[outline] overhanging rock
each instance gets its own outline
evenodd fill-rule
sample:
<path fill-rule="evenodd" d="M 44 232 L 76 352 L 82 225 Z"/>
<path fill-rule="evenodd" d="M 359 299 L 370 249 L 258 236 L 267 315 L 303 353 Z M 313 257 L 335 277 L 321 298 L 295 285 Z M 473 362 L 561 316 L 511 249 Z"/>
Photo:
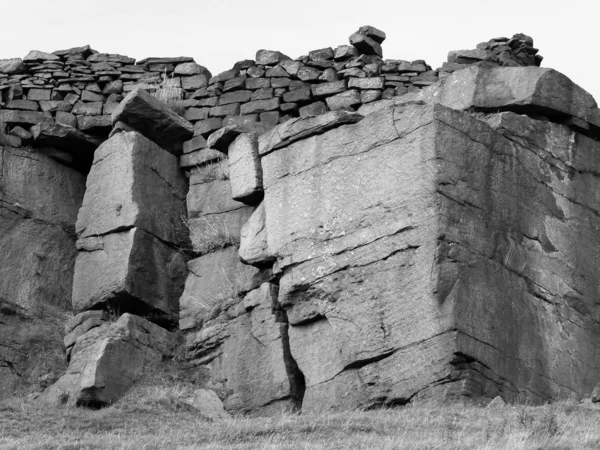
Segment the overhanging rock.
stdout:
<path fill-rule="evenodd" d="M 193 135 L 193 125 L 175 113 L 165 104 L 158 100 L 141 88 L 137 88 L 126 96 L 112 114 L 112 120 L 113 124 L 121 121 L 129 125 L 164 149 L 169 151 L 176 155 L 181 155 L 183 148 L 183 142 L 189 140 Z"/>

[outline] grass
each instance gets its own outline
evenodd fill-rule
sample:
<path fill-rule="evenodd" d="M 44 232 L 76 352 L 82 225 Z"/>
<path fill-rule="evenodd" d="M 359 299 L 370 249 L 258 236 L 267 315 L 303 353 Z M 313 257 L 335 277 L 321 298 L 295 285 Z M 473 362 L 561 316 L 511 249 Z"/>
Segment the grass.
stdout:
<path fill-rule="evenodd" d="M 209 216 L 200 218 L 200 223 L 191 224 L 190 221 L 184 221 L 184 223 L 189 230 L 190 235 L 190 239 L 194 253 L 196 257 L 211 253 L 229 246 L 239 246 L 240 238 L 230 233 L 224 218 L 217 216 L 215 217 Z"/>
<path fill-rule="evenodd" d="M 148 406 L 126 397 L 117 403 L 103 410 L 74 409 L 47 407 L 22 399 L 11 399 L 0 403 L 0 448 L 25 450 L 42 449 L 111 449 L 306 449 L 442 449 L 447 450 L 470 449 L 537 449 L 541 450 L 596 449 L 600 447 L 600 409 L 589 409 L 578 405 L 560 404 L 537 407 L 512 406 L 496 409 L 487 409 L 471 406 L 409 406 L 387 410 L 360 411 L 332 414 L 287 415 L 271 418 L 234 417 L 230 419 L 208 422 L 192 410 L 172 408 L 169 401 L 157 401 Z"/>

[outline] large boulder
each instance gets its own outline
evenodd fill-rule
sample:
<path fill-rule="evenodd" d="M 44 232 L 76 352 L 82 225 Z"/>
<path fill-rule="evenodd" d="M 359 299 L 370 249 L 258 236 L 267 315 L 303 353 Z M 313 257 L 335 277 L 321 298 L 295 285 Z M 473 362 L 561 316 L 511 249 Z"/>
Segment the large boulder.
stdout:
<path fill-rule="evenodd" d="M 412 400 L 503 396 L 504 400 L 540 402 L 591 391 L 597 379 L 599 335 L 593 330 L 600 316 L 596 270 L 600 263 L 599 198 L 600 153 L 597 142 L 564 126 L 510 113 L 477 117 L 442 106 L 413 103 L 384 107 L 356 124 L 343 126 L 290 144 L 262 156 L 268 251 L 281 271 L 279 302 L 288 314 L 290 350 L 306 380 L 303 411 L 340 409 L 402 403 Z M 591 111 L 594 107 L 574 88 L 569 88 L 576 101 L 569 111 Z"/>
<path fill-rule="evenodd" d="M 110 233 L 102 236 L 85 238 L 77 241 L 78 252 L 73 283 L 72 301 L 74 310 L 78 312 L 93 308 L 110 308 L 120 312 L 131 312 L 167 326 L 174 326 L 178 319 L 179 304 L 178 300 L 183 290 L 186 273 L 185 259 L 178 251 L 153 235 L 139 228 L 132 228 L 126 231 Z"/>
<path fill-rule="evenodd" d="M 136 227 L 141 229 L 161 240 L 174 244 L 184 245 L 187 232 L 185 226 L 185 198 L 187 187 L 185 176 L 178 166 L 178 158 L 160 148 L 153 142 L 136 132 L 122 132 L 115 135 L 107 141 L 96 151 L 93 164 L 87 180 L 87 189 L 77 221 L 77 233 L 79 239 L 103 235 Z"/>
<path fill-rule="evenodd" d="M 42 394 L 41 400 L 56 405 L 68 404 L 98 407 L 110 404 L 119 399 L 150 367 L 159 365 L 164 357 L 169 357 L 173 355 L 175 340 L 174 335 L 162 328 L 140 317 L 125 313 L 117 321 L 97 327 L 78 337 L 72 353 L 69 366 L 65 374 Z"/>

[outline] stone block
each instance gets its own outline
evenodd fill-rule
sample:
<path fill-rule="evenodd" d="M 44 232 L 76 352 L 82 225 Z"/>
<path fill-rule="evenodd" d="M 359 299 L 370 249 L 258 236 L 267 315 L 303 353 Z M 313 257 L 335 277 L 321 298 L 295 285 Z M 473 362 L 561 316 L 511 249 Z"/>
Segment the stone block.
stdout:
<path fill-rule="evenodd" d="M 363 90 L 383 89 L 384 85 L 383 79 L 380 77 L 373 77 L 369 78 L 350 78 L 348 81 L 348 87 L 352 89 L 353 88 L 357 88 Z"/>
<path fill-rule="evenodd" d="M 23 65 L 23 61 L 19 58 L 15 58 L 11 59 L 0 59 L 0 73 L 10 75 L 20 74 L 25 72 L 25 66 Z"/>
<path fill-rule="evenodd" d="M 250 90 L 262 89 L 269 88 L 271 85 L 271 80 L 267 78 L 249 78 L 247 79 L 246 80 L 246 88 Z"/>
<path fill-rule="evenodd" d="M 207 119 L 209 114 L 210 108 L 199 108 L 191 107 L 186 110 L 183 117 L 189 121 L 196 121 L 203 120 Z"/>
<path fill-rule="evenodd" d="M 112 115 L 113 124 L 119 121 L 123 121 L 166 150 L 179 156 L 182 152 L 182 143 L 192 137 L 194 128 L 190 123 L 172 111 L 169 107 L 138 87 L 127 95 Z"/>
<path fill-rule="evenodd" d="M 268 112 L 264 112 L 260 114 L 260 120 L 261 124 L 264 124 L 269 127 L 273 127 L 279 123 L 280 113 L 279 111 L 270 111 Z"/>
<path fill-rule="evenodd" d="M 284 60 L 288 60 L 290 58 L 278 51 L 274 51 L 261 49 L 257 51 L 255 60 L 257 65 L 275 65 Z"/>
<path fill-rule="evenodd" d="M 198 136 L 200 135 L 207 138 L 209 134 L 218 129 L 221 128 L 223 120 L 219 117 L 213 117 L 208 119 L 197 122 L 194 125 L 194 136 Z"/>
<path fill-rule="evenodd" d="M 123 312 L 137 313 L 152 321 L 171 326 L 176 322 L 179 308 L 178 300 L 182 292 L 186 274 L 185 260 L 181 254 L 152 235 L 138 228 L 131 228 L 127 231 L 115 232 L 101 236 L 95 236 L 79 239 L 77 244 L 79 252 L 76 259 L 72 293 L 73 309 L 78 312 L 109 305 Z"/>
<path fill-rule="evenodd" d="M 277 77 L 275 78 L 271 78 L 271 85 L 272 87 L 278 89 L 285 88 L 289 86 L 291 82 L 290 78 Z"/>
<path fill-rule="evenodd" d="M 381 45 L 386 38 L 386 33 L 376 28 L 372 26 L 361 26 L 358 31 L 359 33 L 367 36 L 372 39 Z"/>
<path fill-rule="evenodd" d="M 129 228 L 136 227 L 168 243 L 183 245 L 182 238 L 186 233 L 182 218 L 186 216 L 185 206 L 186 180 L 179 168 L 178 158 L 159 147 L 153 142 L 136 132 L 121 132 L 106 141 L 96 150 L 92 167 L 88 176 L 86 193 L 77 220 L 76 231 L 79 239 L 96 236 L 101 236 Z"/>
<path fill-rule="evenodd" d="M 11 110 L 0 110 L 0 122 L 11 124 L 16 123 L 29 124 L 34 125 L 46 121 L 52 121 L 52 115 L 48 112 L 29 111 Z"/>
<path fill-rule="evenodd" d="M 312 98 L 311 95 L 311 88 L 301 88 L 303 89 L 298 89 L 288 92 L 283 95 L 284 102 L 303 102 L 308 101 Z"/>
<path fill-rule="evenodd" d="M 85 102 L 100 102 L 104 103 L 105 99 L 104 95 L 89 91 L 90 90 L 83 90 L 81 96 L 81 100 Z"/>
<path fill-rule="evenodd" d="M 329 111 L 329 109 L 325 103 L 321 101 L 315 102 L 300 108 L 299 111 L 300 117 L 304 118 L 305 117 L 311 117 L 320 115 L 325 113 Z"/>
<path fill-rule="evenodd" d="M 68 126 L 75 128 L 77 127 L 77 119 L 75 115 L 68 112 L 57 111 L 56 114 L 55 120 L 57 124 L 60 124 Z"/>
<path fill-rule="evenodd" d="M 326 48 L 315 50 L 309 52 L 309 56 L 310 60 L 314 61 L 323 60 L 332 60 L 334 57 L 334 53 L 332 48 L 328 47 L 329 48 Z"/>
<path fill-rule="evenodd" d="M 311 87 L 311 92 L 314 97 L 321 97 L 328 96 L 342 92 L 347 89 L 347 82 L 344 80 L 335 81 L 326 83 L 316 84 Z"/>
<path fill-rule="evenodd" d="M 251 99 L 252 101 L 261 100 L 266 100 L 270 99 L 274 97 L 274 89 L 272 88 L 262 88 L 264 89 L 259 89 L 253 92 Z"/>
<path fill-rule="evenodd" d="M 312 67 L 302 66 L 298 71 L 297 76 L 300 80 L 305 81 L 313 81 L 318 80 L 321 75 L 322 75 L 323 71 Z"/>
<path fill-rule="evenodd" d="M 149 368 L 156 369 L 164 358 L 172 356 L 175 343 L 175 337 L 166 330 L 140 317 L 125 313 L 115 323 L 109 323 L 93 329 L 79 337 L 73 349 L 70 364 L 65 374 L 42 394 L 41 400 L 57 406 L 63 405 L 96 407 L 110 405 L 124 395 Z"/>
<path fill-rule="evenodd" d="M 341 109 L 350 108 L 355 106 L 360 105 L 361 99 L 360 93 L 357 89 L 353 89 L 340 93 L 326 99 L 327 106 L 333 111 Z"/>
<path fill-rule="evenodd" d="M 77 102 L 72 109 L 72 113 L 78 115 L 101 115 L 103 106 L 102 102 L 90 102 L 86 103 L 82 102 Z"/>
<path fill-rule="evenodd" d="M 211 117 L 223 117 L 232 115 L 234 116 L 240 114 L 240 103 L 231 103 L 233 104 L 228 104 L 220 106 L 212 107 L 209 113 Z"/>
<path fill-rule="evenodd" d="M 280 101 L 279 97 L 266 100 L 259 100 L 250 102 L 242 105 L 241 108 L 241 113 L 242 115 L 258 113 L 275 110 L 279 108 Z"/>
<path fill-rule="evenodd" d="M 199 75 L 185 76 L 181 77 L 181 87 L 185 90 L 196 90 L 208 86 L 208 82 L 210 77 L 208 74 L 197 74 Z"/>
<path fill-rule="evenodd" d="M 29 100 L 18 99 L 10 100 L 6 106 L 6 109 L 29 110 L 27 111 L 38 111 L 40 108 L 39 103 L 35 101 Z"/>
<path fill-rule="evenodd" d="M 258 149 L 258 135 L 254 133 L 247 133 L 239 135 L 229 147 L 229 164 L 231 187 L 231 195 L 234 200 L 249 204 L 254 204 L 263 196 L 262 177 L 262 169 L 260 163 L 260 157 Z"/>
<path fill-rule="evenodd" d="M 183 153 L 186 154 L 199 150 L 203 149 L 207 147 L 206 143 L 206 139 L 201 135 L 195 137 L 188 141 L 184 142 L 183 147 Z"/>
<path fill-rule="evenodd" d="M 220 97 L 218 101 L 219 105 L 225 105 L 233 103 L 244 103 L 250 100 L 252 96 L 252 92 L 248 90 L 239 90 L 237 91 L 229 92 L 225 93 Z"/>
<path fill-rule="evenodd" d="M 77 126 L 80 130 L 89 132 L 98 133 L 105 133 L 106 136 L 110 130 L 112 125 L 111 116 L 109 115 L 100 115 L 98 116 L 79 116 L 77 119 Z"/>

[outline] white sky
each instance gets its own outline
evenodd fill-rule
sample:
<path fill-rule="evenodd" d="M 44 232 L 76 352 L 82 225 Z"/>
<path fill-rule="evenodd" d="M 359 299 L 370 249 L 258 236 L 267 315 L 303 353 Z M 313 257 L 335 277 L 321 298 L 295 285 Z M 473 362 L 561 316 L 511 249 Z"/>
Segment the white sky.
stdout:
<path fill-rule="evenodd" d="M 372 25 L 386 32 L 387 38 L 383 45 L 384 58 L 412 60 L 423 59 L 434 68 L 441 66 L 450 50 L 475 48 L 476 44 L 494 37 L 511 35 L 521 32 L 532 36 L 544 59 L 542 66 L 559 70 L 600 100 L 600 88 L 596 81 L 600 68 L 597 0 L 517 0 L 347 0 L 343 1 L 317 0 L 290 1 L 258 0 L 29 0 L 22 3 L 14 0 L 1 0 L 0 58 L 24 57 L 31 49 L 51 51 L 89 44 L 99 52 L 118 53 L 140 59 L 149 56 L 191 56 L 215 75 L 232 67 L 237 60 L 254 59 L 256 50 L 263 48 L 280 51 L 294 58 L 315 49 L 348 43 L 348 36 L 362 25 Z"/>

